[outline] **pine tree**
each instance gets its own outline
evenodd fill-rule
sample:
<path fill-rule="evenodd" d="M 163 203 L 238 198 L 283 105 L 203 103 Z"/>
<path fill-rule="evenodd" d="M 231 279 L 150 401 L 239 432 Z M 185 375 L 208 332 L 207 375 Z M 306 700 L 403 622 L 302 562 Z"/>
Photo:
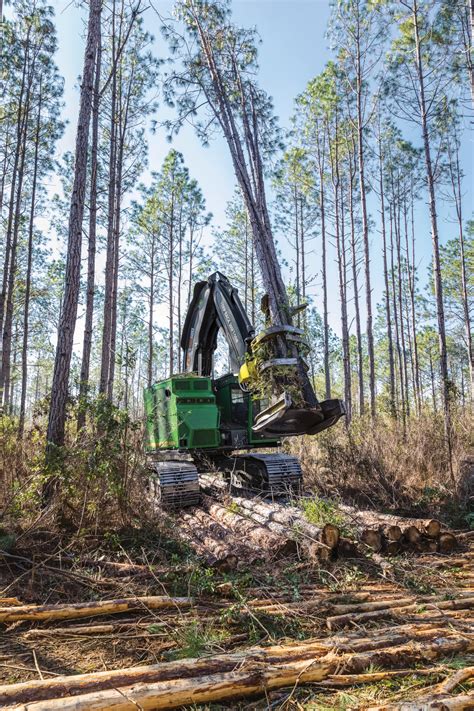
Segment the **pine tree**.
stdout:
<path fill-rule="evenodd" d="M 69 377 L 74 335 L 79 297 L 82 236 L 82 228 L 85 198 L 88 149 L 88 144 L 93 92 L 94 73 L 100 26 L 101 8 L 101 0 L 91 0 L 88 25 L 81 90 L 79 114 L 77 127 L 73 189 L 71 199 L 68 234 L 68 243 L 64 294 L 62 304 L 51 393 L 51 402 L 48 423 L 47 439 L 48 445 L 60 446 L 64 444 L 67 403 L 69 388 Z"/>

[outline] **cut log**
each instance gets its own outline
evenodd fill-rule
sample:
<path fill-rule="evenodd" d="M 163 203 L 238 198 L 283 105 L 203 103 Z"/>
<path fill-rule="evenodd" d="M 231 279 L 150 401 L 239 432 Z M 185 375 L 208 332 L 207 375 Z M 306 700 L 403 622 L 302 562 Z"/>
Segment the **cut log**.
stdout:
<path fill-rule="evenodd" d="M 192 511 L 192 513 L 184 512 L 180 514 L 179 521 L 179 526 L 184 529 L 190 538 L 195 538 L 208 550 L 218 558 L 229 556 L 235 556 L 237 563 L 241 560 L 247 563 L 254 563 L 261 562 L 264 558 L 263 552 L 255 547 L 244 545 L 229 532 L 202 510 L 197 509 Z"/>
<path fill-rule="evenodd" d="M 403 542 L 410 547 L 416 548 L 417 545 L 421 538 L 421 533 L 417 527 L 413 525 L 407 525 L 403 530 Z"/>
<path fill-rule="evenodd" d="M 355 604 L 333 604 L 331 607 L 331 611 L 336 615 L 342 615 L 351 614 L 394 608 L 398 608 L 413 604 L 413 597 L 400 597 L 392 600 L 377 600 Z"/>
<path fill-rule="evenodd" d="M 13 606 L 22 606 L 22 603 L 15 597 L 8 597 L 6 598 L 0 598 L 0 607 Z"/>
<path fill-rule="evenodd" d="M 352 624 L 360 625 L 377 620 L 384 619 L 406 615 L 410 612 L 418 612 L 421 607 L 425 607 L 429 610 L 461 610 L 474 608 L 474 597 L 466 597 L 455 600 L 431 599 L 429 601 L 412 599 L 405 604 L 396 606 L 387 605 L 381 609 L 358 613 L 354 612 L 333 616 L 327 617 L 326 621 L 327 627 L 331 630 L 339 629 Z"/>
<path fill-rule="evenodd" d="M 206 509 L 213 518 L 236 534 L 250 540 L 254 545 L 259 546 L 265 550 L 270 552 L 276 557 L 292 555 L 296 553 L 297 549 L 295 541 L 291 540 L 286 536 L 277 535 L 273 533 L 265 527 L 255 523 L 246 518 L 239 515 L 228 508 L 209 499 L 205 499 L 204 504 Z"/>
<path fill-rule="evenodd" d="M 302 536 L 323 543 L 332 550 L 337 546 L 340 536 L 338 527 L 328 523 L 321 527 L 314 526 L 305 520 L 301 511 L 295 507 L 288 507 L 273 503 L 266 503 L 258 499 L 247 499 L 243 497 L 233 497 L 233 501 L 245 512 L 255 520 L 282 535 L 289 535 L 291 531 L 296 536 Z"/>
<path fill-rule="evenodd" d="M 215 568 L 224 572 L 226 571 L 235 570 L 239 561 L 236 555 L 227 548 L 215 541 L 207 541 L 207 545 L 198 540 L 193 533 L 187 530 L 181 525 L 179 533 L 181 537 L 200 558 L 209 567 Z"/>
<path fill-rule="evenodd" d="M 445 670 L 443 666 L 439 669 L 434 668 L 424 669 L 416 669 L 416 673 L 413 669 L 396 670 L 392 671 L 370 672 L 358 674 L 339 674 L 331 675 L 322 682 L 315 683 L 315 686 L 332 687 L 341 688 L 364 684 L 372 684 L 380 681 L 406 677 L 415 675 L 422 676 L 440 676 L 445 674 Z"/>
<path fill-rule="evenodd" d="M 417 642 L 361 653 L 338 654 L 332 652 L 325 654 L 313 644 L 313 651 L 308 650 L 308 645 L 298 645 L 301 654 L 302 649 L 307 656 L 294 656 L 295 647 L 275 646 L 272 651 L 261 647 L 258 654 L 231 654 L 203 659 L 186 660 L 145 668 L 103 672 L 0 687 L 0 701 L 14 706 L 17 711 L 53 711 L 60 708 L 69 711 L 104 711 L 112 708 L 116 711 L 136 711 L 136 707 L 144 709 L 163 709 L 232 699 L 307 682 L 321 681 L 343 668 L 346 674 L 366 673 L 368 666 L 395 669 L 462 652 L 468 652 L 474 648 L 473 640 L 445 635 L 428 641 Z M 128 684 L 124 681 L 132 676 L 134 680 Z"/>
<path fill-rule="evenodd" d="M 100 615 L 119 614 L 132 611 L 140 611 L 186 607 L 192 604 L 191 598 L 178 597 L 174 598 L 166 596 L 147 596 L 141 597 L 128 598 L 61 605 L 31 605 L 0 608 L 0 623 L 11 623 L 19 621 L 47 621 L 99 616 Z"/>
<path fill-rule="evenodd" d="M 221 498 L 225 497 L 229 492 L 229 486 L 227 482 L 225 482 L 221 474 L 205 473 L 200 473 L 199 478 L 200 488 L 207 494 L 213 497 L 217 496 Z"/>
<path fill-rule="evenodd" d="M 316 659 L 320 655 L 330 654 L 334 648 L 349 654 L 371 652 L 392 647 L 403 647 L 413 640 L 420 644 L 426 644 L 445 635 L 445 629 L 431 626 L 421 630 L 406 625 L 401 632 L 391 631 L 387 634 L 359 639 L 348 636 L 337 636 L 331 639 L 309 640 L 299 643 L 266 647 L 255 647 L 239 652 L 198 659 L 186 659 L 145 666 L 68 676 L 57 677 L 53 679 L 28 681 L 0 686 L 0 704 L 25 703 L 36 700 L 53 698 L 62 694 L 73 695 L 129 684 L 146 683 L 198 676 L 231 670 L 244 662 L 251 663 L 280 664 L 284 662 Z"/>
<path fill-rule="evenodd" d="M 186 513 L 180 515 L 194 531 L 197 528 L 203 532 L 210 535 L 216 540 L 221 541 L 228 549 L 233 550 L 239 559 L 252 563 L 263 560 L 264 557 L 262 547 L 255 543 L 250 539 L 241 535 L 235 536 L 232 531 L 225 527 L 202 509 L 195 509 L 192 514 Z"/>
<path fill-rule="evenodd" d="M 380 551 L 382 547 L 382 535 L 380 530 L 372 528 L 366 528 L 360 531 L 359 539 L 361 543 L 367 546 L 371 549 L 376 552 Z"/>
<path fill-rule="evenodd" d="M 341 537 L 338 544 L 338 554 L 344 557 L 351 558 L 355 558 L 362 557 L 356 543 L 352 540 L 346 537 Z"/>
<path fill-rule="evenodd" d="M 437 538 L 441 531 L 441 523 L 435 519 L 423 519 L 407 518 L 391 514 L 386 514 L 370 510 L 360 510 L 352 506 L 343 504 L 339 504 L 338 508 L 351 519 L 350 520 L 366 527 L 380 527 L 385 536 L 390 540 L 400 540 L 399 531 L 405 533 L 406 529 L 410 527 L 414 527 L 421 533 L 430 538 Z"/>
<path fill-rule="evenodd" d="M 401 550 L 401 546 L 399 541 L 395 540 L 383 540 L 383 551 L 386 555 L 393 556 L 398 554 Z"/>
<path fill-rule="evenodd" d="M 448 554 L 452 552 L 456 549 L 457 545 L 457 540 L 455 535 L 451 533 L 447 532 L 442 532 L 439 537 L 438 542 L 438 549 L 440 553 Z"/>
<path fill-rule="evenodd" d="M 423 553 L 433 553 L 437 552 L 439 545 L 438 541 L 424 536 L 421 536 L 417 542 L 415 548 L 418 552 Z"/>

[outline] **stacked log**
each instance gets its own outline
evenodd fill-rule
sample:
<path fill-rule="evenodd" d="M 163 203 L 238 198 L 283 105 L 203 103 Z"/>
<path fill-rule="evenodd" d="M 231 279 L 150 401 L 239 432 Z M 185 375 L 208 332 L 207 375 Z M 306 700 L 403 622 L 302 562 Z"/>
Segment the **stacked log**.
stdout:
<path fill-rule="evenodd" d="M 250 541 L 256 546 L 261 548 L 275 557 L 281 557 L 293 555 L 297 552 L 296 543 L 284 535 L 278 535 L 269 530 L 266 526 L 260 525 L 234 512 L 233 510 L 210 499 L 204 498 L 204 505 L 206 510 L 214 520 L 223 525 L 233 533 L 242 537 Z"/>
<path fill-rule="evenodd" d="M 423 553 L 428 552 L 451 553 L 457 547 L 457 537 L 451 532 L 443 530 L 440 522 L 436 519 L 425 519 L 407 518 L 391 514 L 385 514 L 370 510 L 361 510 L 345 504 L 339 504 L 338 508 L 346 517 L 358 540 L 376 551 L 382 551 L 390 555 L 407 550 Z"/>
<path fill-rule="evenodd" d="M 180 530 L 185 534 L 187 540 L 199 555 L 204 555 L 207 562 L 215 567 L 228 570 L 237 568 L 241 565 L 255 564 L 263 561 L 265 557 L 265 549 L 254 540 L 238 535 L 230 528 L 224 525 L 202 509 L 196 508 L 181 513 L 179 517 Z M 292 547 L 288 545 L 288 551 Z"/>
<path fill-rule="evenodd" d="M 116 711 L 134 711 L 138 708 L 147 709 L 162 709 L 230 700 L 307 682 L 337 682 L 342 669 L 346 678 L 351 674 L 353 683 L 357 683 L 357 675 L 361 675 L 361 681 L 367 681 L 367 668 L 376 666 L 378 675 L 384 670 L 412 668 L 421 661 L 434 660 L 456 653 L 468 653 L 474 650 L 473 635 L 460 636 L 436 627 L 412 631 L 406 625 L 404 632 L 396 631 L 390 635 L 355 638 L 348 637 L 308 640 L 304 642 L 252 648 L 246 650 L 199 659 L 183 659 L 178 661 L 120 670 L 68 676 L 9 685 L 0 687 L 0 706 L 21 711 L 51 711 L 55 709 L 99 711 L 112 708 Z"/>
<path fill-rule="evenodd" d="M 360 557 L 369 552 L 375 557 L 380 553 L 390 556 L 407 551 L 421 553 L 452 553 L 457 547 L 458 539 L 452 532 L 442 529 L 439 521 L 435 519 L 416 519 L 358 509 L 341 503 L 338 508 L 346 518 L 351 536 L 342 537 L 338 526 L 328 523 L 319 527 L 307 521 L 301 509 L 294 505 L 286 505 L 261 499 L 236 496 L 228 497 L 228 485 L 217 475 L 205 474 L 200 476 L 200 481 L 205 491 L 219 498 L 203 496 L 203 504 L 206 513 L 193 513 L 195 520 L 185 519 L 184 532 L 186 540 L 210 564 L 230 568 L 236 565 L 235 557 L 226 558 L 222 546 L 228 541 L 229 555 L 239 557 L 235 543 L 236 536 L 240 542 L 245 537 L 247 552 L 246 561 L 256 560 L 258 550 L 275 557 L 293 555 L 297 551 L 306 559 L 325 562 L 334 554 L 350 557 Z M 203 540 L 203 529 L 208 533 Z"/>
<path fill-rule="evenodd" d="M 256 521 L 266 526 L 278 534 L 294 535 L 298 539 L 304 539 L 322 544 L 330 550 L 336 549 L 340 534 L 338 527 L 328 523 L 319 528 L 307 521 L 299 508 L 273 503 L 268 503 L 256 498 L 249 499 L 235 496 L 232 500 L 244 513 Z"/>

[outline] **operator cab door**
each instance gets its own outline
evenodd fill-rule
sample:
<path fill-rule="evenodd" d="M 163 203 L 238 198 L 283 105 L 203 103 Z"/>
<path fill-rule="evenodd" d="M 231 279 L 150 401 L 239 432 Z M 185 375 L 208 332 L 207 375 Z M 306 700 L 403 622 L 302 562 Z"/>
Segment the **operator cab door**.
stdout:
<path fill-rule="evenodd" d="M 214 381 L 214 386 L 217 404 L 221 415 L 221 437 L 223 446 L 234 449 L 238 449 L 247 447 L 249 442 L 249 409 L 250 401 L 249 396 L 240 389 L 236 376 L 228 374 Z"/>

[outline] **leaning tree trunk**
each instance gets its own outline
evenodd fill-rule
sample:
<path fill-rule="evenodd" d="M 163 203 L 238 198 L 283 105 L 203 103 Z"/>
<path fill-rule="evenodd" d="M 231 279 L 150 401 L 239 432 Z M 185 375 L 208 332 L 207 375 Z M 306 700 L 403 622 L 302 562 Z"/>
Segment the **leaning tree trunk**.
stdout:
<path fill-rule="evenodd" d="M 80 105 L 76 139 L 74 177 L 69 219 L 67 258 L 65 276 L 65 286 L 58 332 L 58 338 L 53 377 L 47 436 L 48 445 L 62 446 L 64 442 L 70 366 L 72 354 L 74 331 L 76 321 L 80 286 L 82 231 L 87 170 L 88 142 L 93 90 L 95 58 L 100 28 L 101 0 L 91 0 L 89 14 L 86 48 L 85 52 L 83 78 L 81 86 Z"/>
<path fill-rule="evenodd" d="M 211 106 L 222 129 L 229 148 L 236 177 L 239 184 L 248 213 L 251 225 L 256 254 L 261 271 L 263 283 L 268 297 L 269 314 L 274 325 L 292 325 L 292 316 L 287 293 L 280 269 L 267 206 L 263 175 L 263 169 L 259 138 L 259 118 L 255 102 L 255 87 L 249 86 L 243 87 L 240 69 L 235 57 L 230 58 L 239 89 L 240 107 L 238 111 L 242 126 L 238 126 L 236 119 L 237 110 L 229 95 L 229 91 L 216 60 L 214 46 L 202 25 L 199 12 L 191 7 L 200 43 L 204 61 L 211 77 L 215 98 L 212 102 Z M 294 344 L 279 343 L 282 356 L 297 357 L 299 386 L 304 406 L 317 407 L 317 401 L 306 370 Z"/>

